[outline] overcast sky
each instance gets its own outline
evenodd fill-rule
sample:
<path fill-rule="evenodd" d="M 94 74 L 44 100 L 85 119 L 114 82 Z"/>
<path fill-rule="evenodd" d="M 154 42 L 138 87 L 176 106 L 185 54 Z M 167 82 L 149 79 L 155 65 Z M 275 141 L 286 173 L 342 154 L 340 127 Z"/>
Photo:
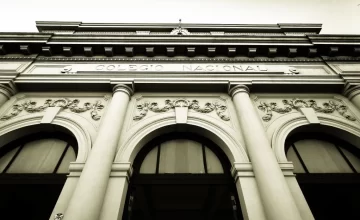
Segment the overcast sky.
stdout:
<path fill-rule="evenodd" d="M 153 22 L 170 23 L 177 23 L 180 17 L 184 23 L 209 23 L 256 24 L 297 23 L 323 23 L 322 34 L 360 34 L 360 0 L 100 0 L 96 1 L 92 0 L 62 0 L 58 1 L 44 0 L 1 0 L 0 9 L 0 32 L 37 32 L 35 21 L 79 21 L 86 22 L 149 23 Z"/>

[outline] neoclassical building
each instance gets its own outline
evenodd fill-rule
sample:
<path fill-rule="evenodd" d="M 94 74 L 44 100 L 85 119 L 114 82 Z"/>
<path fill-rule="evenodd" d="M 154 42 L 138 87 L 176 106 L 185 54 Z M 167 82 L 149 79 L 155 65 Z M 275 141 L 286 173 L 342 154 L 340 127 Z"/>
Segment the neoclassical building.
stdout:
<path fill-rule="evenodd" d="M 359 219 L 360 173 L 360 36 L 348 35 L 322 35 L 320 24 L 228 25 L 204 24 L 136 24 L 64 22 L 37 22 L 38 33 L 0 33 L 0 203 L 1 219 L 99 220 L 199 220 L 272 220 Z"/>

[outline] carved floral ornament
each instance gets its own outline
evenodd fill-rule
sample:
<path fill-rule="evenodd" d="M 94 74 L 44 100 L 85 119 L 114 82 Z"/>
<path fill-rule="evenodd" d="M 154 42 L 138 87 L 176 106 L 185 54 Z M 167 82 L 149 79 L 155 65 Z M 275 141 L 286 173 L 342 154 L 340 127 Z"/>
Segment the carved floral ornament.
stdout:
<path fill-rule="evenodd" d="M 136 121 L 140 120 L 146 116 L 149 110 L 155 113 L 169 112 L 168 111 L 175 108 L 176 107 L 183 107 L 194 110 L 195 111 L 201 113 L 209 113 L 215 111 L 216 113 L 220 118 L 221 119 L 225 121 L 229 121 L 230 120 L 229 116 L 226 115 L 225 112 L 228 108 L 226 106 L 218 102 L 211 102 L 213 103 L 207 102 L 205 103 L 204 107 L 199 106 L 199 101 L 195 100 L 179 99 L 173 100 L 167 99 L 164 106 L 160 107 L 158 103 L 156 102 L 147 102 L 147 101 L 137 105 L 136 107 L 138 111 L 138 113 L 132 119 Z"/>
<path fill-rule="evenodd" d="M 300 108 L 312 108 L 316 112 L 330 114 L 336 111 L 342 116 L 347 119 L 351 121 L 356 121 L 356 118 L 347 111 L 348 107 L 333 100 L 330 100 L 327 102 L 322 103 L 322 107 L 318 106 L 317 102 L 314 100 L 291 99 L 290 100 L 285 99 L 281 101 L 285 107 L 279 107 L 277 103 L 273 102 L 268 103 L 266 102 L 260 102 L 260 105 L 258 105 L 258 109 L 266 113 L 262 118 L 262 120 L 267 122 L 271 120 L 274 112 L 281 114 L 285 114 L 290 112 L 294 110 L 300 111 Z"/>
<path fill-rule="evenodd" d="M 45 100 L 44 104 L 40 106 L 37 106 L 37 102 L 28 100 L 19 104 L 14 104 L 12 108 L 12 112 L 1 117 L 0 120 L 8 120 L 18 115 L 23 111 L 30 113 L 41 112 L 50 107 L 60 107 L 63 109 L 68 109 L 72 112 L 76 113 L 80 113 L 90 111 L 90 114 L 93 120 L 98 120 L 102 117 L 98 115 L 98 112 L 104 108 L 104 105 L 101 104 L 101 101 L 96 101 L 95 103 L 85 102 L 82 107 L 78 106 L 81 100 L 77 99 L 62 98 L 54 100 L 50 99 Z"/>

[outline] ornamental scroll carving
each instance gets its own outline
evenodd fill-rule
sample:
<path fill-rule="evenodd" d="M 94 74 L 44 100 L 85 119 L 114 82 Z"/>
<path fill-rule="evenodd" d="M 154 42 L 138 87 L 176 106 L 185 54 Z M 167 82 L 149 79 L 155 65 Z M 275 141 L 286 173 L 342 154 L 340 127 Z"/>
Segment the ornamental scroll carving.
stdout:
<path fill-rule="evenodd" d="M 30 113 L 40 112 L 44 111 L 47 107 L 60 107 L 63 109 L 68 109 L 72 112 L 79 113 L 90 111 L 91 118 L 94 120 L 99 120 L 101 117 L 98 112 L 104 108 L 104 105 L 101 104 L 101 101 L 96 101 L 95 103 L 85 102 L 82 107 L 79 106 L 80 100 L 78 99 L 72 99 L 63 98 L 55 100 L 49 99 L 45 100 L 44 104 L 40 106 L 37 106 L 37 102 L 29 100 L 22 103 L 13 105 L 12 112 L 8 114 L 1 117 L 0 120 L 8 120 L 18 115 L 23 111 Z"/>
<path fill-rule="evenodd" d="M 186 107 L 200 113 L 209 113 L 215 111 L 219 118 L 225 121 L 229 121 L 230 120 L 229 116 L 226 115 L 225 112 L 228 108 L 226 106 L 218 102 L 211 102 L 213 103 L 207 102 L 205 103 L 204 107 L 199 106 L 199 101 L 195 100 L 189 101 L 191 100 L 181 99 L 172 100 L 166 99 L 165 102 L 164 106 L 160 107 L 158 103 L 156 102 L 144 102 L 136 106 L 138 113 L 133 118 L 133 120 L 137 121 L 142 119 L 143 118 L 147 115 L 148 111 L 153 111 L 151 112 L 159 113 L 166 112 L 177 107 Z"/>
<path fill-rule="evenodd" d="M 64 216 L 62 213 L 59 213 L 55 214 L 54 220 L 62 220 Z"/>
<path fill-rule="evenodd" d="M 317 102 L 314 100 L 309 100 L 293 99 L 287 100 L 286 99 L 282 100 L 284 107 L 279 107 L 277 103 L 273 102 L 268 103 L 266 102 L 260 102 L 260 105 L 258 105 L 258 109 L 266 113 L 262 118 L 262 120 L 267 122 L 271 120 L 274 112 L 281 114 L 290 113 L 293 109 L 298 111 L 302 108 L 313 108 L 316 112 L 330 114 L 335 112 L 335 111 L 345 118 L 351 121 L 356 121 L 355 117 L 348 112 L 348 108 L 344 105 L 332 100 L 323 103 L 322 106 L 318 106 Z"/>

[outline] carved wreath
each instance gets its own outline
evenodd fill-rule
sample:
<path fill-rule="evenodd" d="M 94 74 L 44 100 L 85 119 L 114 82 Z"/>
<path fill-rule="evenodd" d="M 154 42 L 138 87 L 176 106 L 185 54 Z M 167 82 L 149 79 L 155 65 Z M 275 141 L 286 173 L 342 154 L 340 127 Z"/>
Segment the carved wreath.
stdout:
<path fill-rule="evenodd" d="M 169 100 L 168 98 L 166 101 L 165 99 L 165 104 L 163 107 L 159 107 L 158 103 L 156 102 L 144 102 L 136 106 L 137 110 L 139 111 L 137 115 L 132 118 L 136 121 L 140 120 L 146 116 L 149 110 L 156 113 L 166 112 L 177 107 L 186 107 L 200 113 L 209 113 L 213 111 L 215 111 L 220 118 L 225 121 L 229 121 L 230 120 L 229 116 L 226 115 L 225 112 L 228 108 L 226 106 L 217 102 L 210 103 L 210 102 L 205 103 L 204 107 L 200 107 L 199 102 L 200 101 L 194 100 L 190 101 L 185 99 Z"/>
<path fill-rule="evenodd" d="M 263 120 L 267 122 L 271 120 L 273 115 L 273 111 L 278 113 L 281 114 L 289 113 L 290 112 L 294 109 L 298 111 L 302 108 L 312 108 L 317 112 L 329 114 L 334 112 L 336 111 L 342 116 L 347 119 L 351 121 L 356 121 L 355 117 L 354 117 L 349 113 L 346 111 L 348 110 L 347 106 L 343 105 L 331 100 L 322 104 L 322 107 L 318 106 L 315 100 L 308 100 L 294 99 L 288 100 L 284 99 L 282 102 L 284 106 L 283 108 L 279 107 L 278 107 L 277 103 L 273 102 L 269 103 L 264 102 L 260 102 L 260 104 L 257 108 L 264 112 L 265 112 L 265 114 L 262 118 Z"/>
<path fill-rule="evenodd" d="M 8 114 L 1 117 L 0 120 L 7 120 L 12 118 L 20 114 L 24 110 L 29 113 L 41 112 L 45 110 L 46 108 L 51 107 L 60 107 L 63 109 L 68 109 L 73 112 L 78 113 L 80 113 L 85 112 L 90 110 L 90 113 L 93 120 L 98 120 L 102 117 L 98 115 L 98 111 L 102 110 L 105 106 L 101 104 L 101 101 L 96 101 L 95 103 L 85 102 L 82 107 L 79 107 L 80 100 L 76 99 L 70 100 L 72 99 L 70 99 L 64 98 L 55 100 L 49 99 L 47 99 L 42 106 L 36 106 L 37 102 L 29 100 L 22 103 L 13 105 L 12 112 Z"/>

